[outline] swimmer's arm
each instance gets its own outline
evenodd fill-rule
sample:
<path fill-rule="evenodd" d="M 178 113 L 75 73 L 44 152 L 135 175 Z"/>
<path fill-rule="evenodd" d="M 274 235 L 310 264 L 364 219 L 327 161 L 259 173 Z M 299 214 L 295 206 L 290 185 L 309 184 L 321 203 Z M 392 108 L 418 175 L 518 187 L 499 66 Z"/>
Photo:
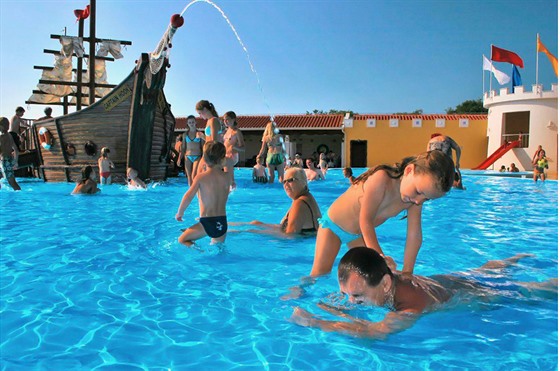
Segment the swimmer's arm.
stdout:
<path fill-rule="evenodd" d="M 199 190 L 199 183 L 197 179 L 198 178 L 195 178 L 192 185 L 184 195 L 180 204 L 179 208 L 175 217 L 177 221 L 183 221 L 183 219 L 182 218 L 186 209 L 190 204 Z"/>
<path fill-rule="evenodd" d="M 386 185 L 386 181 L 384 181 L 382 172 L 378 172 L 367 179 L 363 185 L 364 189 L 364 194 L 361 203 L 359 218 L 359 225 L 366 247 L 372 248 L 383 255 L 383 251 L 378 241 L 375 230 L 375 224 L 374 222 L 385 194 Z"/>
<path fill-rule="evenodd" d="M 404 263 L 402 271 L 404 273 L 412 273 L 415 265 L 416 260 L 422 241 L 421 214 L 422 206 L 414 205 L 408 209 L 407 218 L 407 232 L 404 256 Z"/>
<path fill-rule="evenodd" d="M 339 315 L 347 321 L 342 321 L 324 320 L 317 317 L 301 308 L 296 307 L 290 320 L 293 322 L 302 326 L 309 327 L 319 328 L 324 331 L 331 332 L 337 332 L 361 338 L 370 338 L 383 340 L 389 335 L 403 331 L 413 326 L 419 314 L 408 312 L 389 312 L 381 322 L 372 322 L 350 316 L 346 314 L 341 315 L 340 312 L 334 314 Z"/>
<path fill-rule="evenodd" d="M 237 146 L 233 146 L 233 149 L 238 152 L 245 152 L 245 145 L 243 135 L 241 131 L 242 130 L 237 130 Z"/>
<path fill-rule="evenodd" d="M 264 154 L 266 150 L 267 144 L 267 143 L 264 139 L 262 142 L 261 148 L 258 155 L 256 156 L 258 157 L 262 157 Z"/>
<path fill-rule="evenodd" d="M 303 219 L 304 215 L 302 213 L 302 201 L 296 200 L 293 205 L 290 209 L 287 214 L 288 218 L 288 221 L 285 232 L 287 234 L 297 234 L 301 232 L 303 225 Z"/>
<path fill-rule="evenodd" d="M 456 168 L 460 168 L 460 164 L 461 150 L 460 146 L 456 143 L 453 139 L 449 138 L 451 145 L 451 146 L 455 151 L 456 161 L 455 166 Z"/>

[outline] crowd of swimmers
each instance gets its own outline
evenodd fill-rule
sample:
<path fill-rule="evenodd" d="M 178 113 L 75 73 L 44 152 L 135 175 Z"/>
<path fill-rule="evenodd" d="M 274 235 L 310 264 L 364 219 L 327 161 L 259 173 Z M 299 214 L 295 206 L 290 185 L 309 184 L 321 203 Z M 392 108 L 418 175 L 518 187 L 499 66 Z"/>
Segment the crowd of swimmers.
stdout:
<path fill-rule="evenodd" d="M 315 277 L 327 274 L 331 271 L 341 248 L 348 248 L 338 268 L 338 275 L 341 291 L 348 295 L 351 301 L 389 306 L 394 314 L 383 321 L 383 326 L 357 321 L 342 323 L 318 319 L 299 307 L 294 310 L 292 320 L 298 324 L 351 333 L 358 336 L 384 336 L 389 332 L 400 331 L 408 326 L 411 317 L 403 317 L 402 312 L 418 314 L 448 300 L 454 293 L 447 287 L 450 282 L 457 286 L 457 280 L 448 278 L 436 280 L 414 276 L 414 269 L 422 243 L 421 217 L 424 203 L 444 196 L 454 187 L 463 189 L 460 165 L 461 149 L 453 139 L 441 134 L 434 135 L 429 142 L 426 152 L 404 158 L 397 163 L 377 165 L 355 178 L 350 168 L 344 168 L 344 175 L 349 181 L 349 185 L 323 213 L 309 189 L 307 182 L 326 178 L 329 158 L 323 153 L 319 156 L 317 167 L 311 158 L 305 160 L 306 169 L 299 153 L 293 160 L 287 156 L 282 135 L 274 121 L 267 123 L 253 170 L 253 181 L 260 183 L 273 183 L 276 177 L 293 203 L 278 224 L 267 224 L 257 220 L 246 222 L 228 222 L 226 209 L 230 192 L 236 187 L 234 169 L 245 146 L 242 133 L 238 128 L 235 112 L 230 111 L 220 118 L 212 102 L 201 100 L 195 106 L 197 114 L 207 121 L 203 133 L 197 132 L 195 116 L 189 116 L 187 120 L 188 128 L 178 149 L 178 164 L 185 169 L 189 187 L 179 203 L 175 219 L 182 223 L 185 212 L 197 196 L 199 207 L 199 219 L 181 232 L 177 241 L 188 247 L 195 245 L 197 240 L 209 236 L 214 244 L 225 242 L 229 226 L 249 225 L 253 227 L 249 232 L 273 234 L 284 237 L 291 235 L 310 235 L 315 237 L 315 253 L 309 275 Z M 398 271 L 395 260 L 382 247 L 377 235 L 376 228 L 401 212 L 406 212 L 406 234 L 404 238 L 403 265 Z M 0 140 L 2 160 L 2 170 L 13 188 L 11 170 L 17 166 L 17 145 L 11 135 L 6 135 L 8 121 L 3 117 L 0 126 Z M 93 167 L 85 166 L 73 192 L 90 194 L 99 192 Z M 111 170 L 115 168 L 108 148 L 102 148 L 98 163 L 101 184 L 112 184 Z M 146 188 L 135 169 L 127 168 L 127 181 L 131 187 Z M 498 269 L 515 263 L 525 256 L 517 256 L 505 261 L 489 263 L 481 269 Z M 545 152 L 540 146 L 533 159 L 537 167 L 544 167 Z M 292 292 L 297 296 L 302 294 L 300 287 Z M 416 284 L 414 280 L 422 280 L 423 285 Z M 545 289 L 555 286 L 550 281 Z M 335 307 L 326 311 L 337 312 Z"/>

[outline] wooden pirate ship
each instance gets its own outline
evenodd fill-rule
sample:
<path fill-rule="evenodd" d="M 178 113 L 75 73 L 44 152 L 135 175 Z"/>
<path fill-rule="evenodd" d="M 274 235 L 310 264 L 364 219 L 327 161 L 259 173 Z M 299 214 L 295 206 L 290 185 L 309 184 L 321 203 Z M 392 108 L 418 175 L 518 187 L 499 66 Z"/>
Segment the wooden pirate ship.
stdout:
<path fill-rule="evenodd" d="M 117 86 L 98 81 L 99 68 L 95 72 L 98 61 L 113 60 L 107 57 L 94 56 L 95 50 L 92 43 L 104 41 L 95 37 L 95 0 L 93 0 L 85 11 L 74 11 L 82 23 L 85 12 L 90 18 L 90 37 L 82 37 L 83 41 L 90 43 L 90 55 L 77 56 L 76 81 L 64 81 L 44 78 L 39 81 L 39 91 L 35 91 L 28 104 L 64 105 L 64 115 L 34 122 L 31 135 L 32 146 L 38 151 L 38 175 L 46 181 L 74 181 L 80 178 L 81 169 L 89 164 L 97 171 L 97 162 L 102 148 L 106 147 L 115 166 L 112 172 L 113 181 L 122 182 L 126 181 L 126 168 L 135 168 L 142 179 L 159 180 L 166 179 L 175 121 L 163 91 L 168 63 L 166 50 L 176 29 L 180 26 L 175 16 L 175 27 L 171 23 L 154 52 L 142 54 L 132 72 Z M 88 78 L 83 76 L 81 57 L 88 57 Z M 52 98 L 54 87 L 73 87 Z M 76 112 L 67 114 L 68 105 L 76 105 Z M 83 31 L 83 24 L 78 28 Z M 74 97 L 69 101 L 68 96 Z"/>

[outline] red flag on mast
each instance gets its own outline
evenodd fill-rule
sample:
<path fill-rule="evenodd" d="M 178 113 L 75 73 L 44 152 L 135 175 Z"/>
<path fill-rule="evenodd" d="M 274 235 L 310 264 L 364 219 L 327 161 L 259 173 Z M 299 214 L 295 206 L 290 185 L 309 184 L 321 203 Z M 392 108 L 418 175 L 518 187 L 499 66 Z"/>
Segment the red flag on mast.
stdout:
<path fill-rule="evenodd" d="M 506 62 L 511 63 L 518 66 L 522 68 L 524 67 L 523 61 L 516 53 L 503 49 L 496 47 L 493 44 L 491 47 L 491 60 L 499 62 Z"/>

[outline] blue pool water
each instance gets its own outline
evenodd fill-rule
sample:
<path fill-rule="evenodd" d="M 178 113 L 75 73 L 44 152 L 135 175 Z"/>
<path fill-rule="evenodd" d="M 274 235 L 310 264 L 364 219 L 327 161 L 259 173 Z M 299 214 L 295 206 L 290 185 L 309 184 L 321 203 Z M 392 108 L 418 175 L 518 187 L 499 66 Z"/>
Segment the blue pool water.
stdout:
<path fill-rule="evenodd" d="M 424 315 L 414 327 L 382 341 L 363 339 L 301 327 L 288 321 L 295 305 L 325 318 L 333 318 L 316 306 L 318 302 L 331 300 L 339 290 L 335 274 L 320 278 L 301 299 L 287 301 L 279 300 L 310 271 L 314 249 L 314 238 L 279 239 L 245 232 L 229 234 L 223 252 L 209 245 L 209 239 L 200 240 L 205 252 L 189 250 L 176 243 L 181 228 L 188 227 L 198 214 L 197 202 L 187 209 L 184 223 L 175 222 L 174 215 L 187 184 L 184 177 L 153 185 L 146 191 L 131 191 L 120 185 L 105 186 L 101 194 L 93 196 L 71 196 L 72 184 L 43 183 L 39 180 L 19 179 L 22 192 L 12 192 L 4 182 L 0 195 L 0 238 L 1 254 L 0 349 L 2 370 L 46 369 L 59 370 L 183 370 L 188 369 L 321 370 L 360 369 L 402 370 L 407 369 L 556 370 L 558 362 L 557 297 L 536 300 L 513 297 L 486 306 L 466 305 Z M 414 273 L 425 275 L 456 272 L 476 268 L 491 259 L 502 259 L 522 252 L 535 254 L 497 278 L 504 285 L 514 281 L 543 281 L 558 276 L 558 182 L 535 183 L 529 179 L 476 176 L 467 172 L 465 181 L 468 191 L 452 190 L 446 197 L 426 203 L 423 214 L 424 241 Z M 278 222 L 291 203 L 279 185 L 254 185 L 247 168 L 236 171 L 238 187 L 229 197 L 228 220 Z M 377 229 L 383 249 L 402 265 L 406 220 L 395 217 Z M 320 206 L 326 207 L 348 186 L 339 169 L 330 170 L 326 181 L 309 185 Z M 387 313 L 382 308 L 355 309 L 354 315 L 375 321 Z"/>

